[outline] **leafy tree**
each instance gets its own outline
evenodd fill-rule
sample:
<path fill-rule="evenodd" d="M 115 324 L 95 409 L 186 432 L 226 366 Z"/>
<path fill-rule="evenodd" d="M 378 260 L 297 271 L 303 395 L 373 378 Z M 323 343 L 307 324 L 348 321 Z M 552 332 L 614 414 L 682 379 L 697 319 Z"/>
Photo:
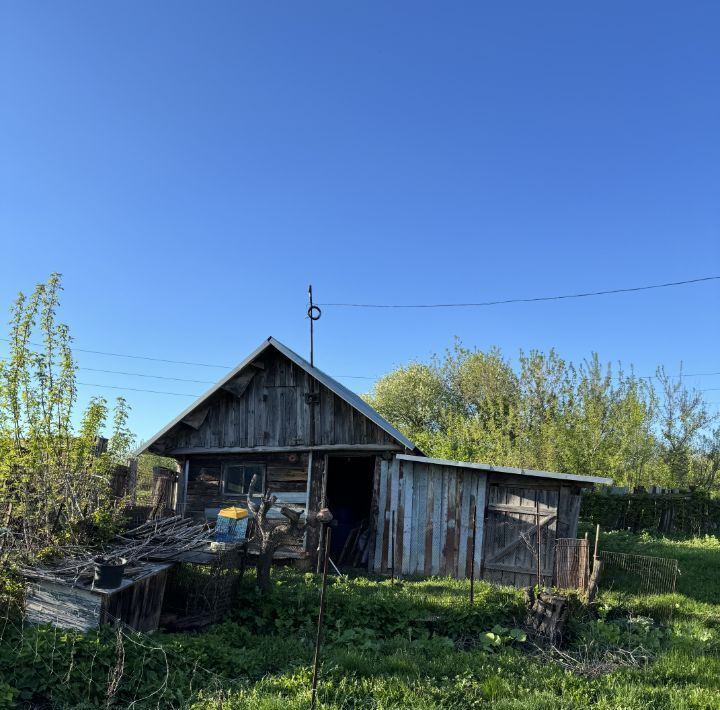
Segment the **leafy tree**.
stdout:
<path fill-rule="evenodd" d="M 82 416 L 78 429 L 72 425 L 77 394 L 69 328 L 55 319 L 62 287 L 60 274 L 52 274 L 46 283 L 38 284 L 30 296 L 19 294 L 11 310 L 10 331 L 10 356 L 0 363 L 0 510 L 3 525 L 9 526 L 22 535 L 28 548 L 36 549 L 68 536 L 73 537 L 101 512 L 113 508 L 110 492 L 110 477 L 113 467 L 127 457 L 132 444 L 132 436 L 127 427 L 128 407 L 124 399 L 118 398 L 112 419 L 112 432 L 107 449 L 102 444 L 102 437 L 109 415 L 107 401 L 102 398 L 93 398 Z"/>
<path fill-rule="evenodd" d="M 497 347 L 485 352 L 465 348 L 457 341 L 453 347 L 429 363 L 412 363 L 381 378 L 366 399 L 428 454 L 445 458 L 612 477 L 618 485 L 636 486 L 657 483 L 671 487 L 698 485 L 708 488 L 716 486 L 720 461 L 720 431 L 708 433 L 711 418 L 699 393 L 687 391 L 682 383 L 659 372 L 659 391 L 648 380 L 602 363 L 596 353 L 578 365 L 565 361 L 554 351 L 521 353 L 515 369 Z"/>
<path fill-rule="evenodd" d="M 668 468 L 672 481 L 680 486 L 684 486 L 697 483 L 696 478 L 697 468 L 695 455 L 701 446 L 703 434 L 712 421 L 701 393 L 695 390 L 687 390 L 681 377 L 673 379 L 666 374 L 664 368 L 660 367 L 656 374 L 664 395 L 661 407 L 661 451 L 662 457 Z"/>

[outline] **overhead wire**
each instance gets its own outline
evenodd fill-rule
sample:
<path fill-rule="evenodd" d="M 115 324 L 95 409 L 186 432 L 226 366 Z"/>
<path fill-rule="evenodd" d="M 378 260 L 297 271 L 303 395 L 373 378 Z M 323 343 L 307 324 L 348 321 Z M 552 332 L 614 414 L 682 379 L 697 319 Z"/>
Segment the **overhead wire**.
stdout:
<path fill-rule="evenodd" d="M 199 394 L 171 392 L 167 391 L 161 391 L 142 388 L 137 388 L 122 386 L 111 385 L 95 383 L 90 383 L 77 381 L 76 384 L 84 386 L 93 387 L 108 388 L 117 390 L 121 390 L 159 394 L 178 396 L 184 396 L 197 398 L 201 396 Z M 703 392 L 720 391 L 720 388 L 703 388 L 695 391 Z"/>
<path fill-rule="evenodd" d="M 325 306 L 363 308 L 432 308 L 481 307 L 519 303 L 527 303 L 562 300 L 625 293 L 637 292 L 720 280 L 719 275 L 666 283 L 561 295 L 527 298 L 517 298 L 471 303 L 399 304 L 328 303 L 319 304 Z M 232 366 L 190 361 L 183 361 L 144 355 L 81 348 L 72 346 L 74 352 L 141 360 L 169 364 L 230 370 Z M 79 370 L 163 380 L 204 384 L 214 384 L 214 381 L 208 381 L 174 377 L 87 367 L 82 366 Z M 177 396 L 198 397 L 194 394 L 172 392 L 92 383 L 78 382 L 81 386 L 91 386 Z M 720 375 L 720 371 L 707 373 L 686 373 L 668 376 L 674 378 Z M 374 380 L 378 377 L 354 375 L 332 375 L 337 378 L 346 378 Z M 656 379 L 658 375 L 640 377 L 639 379 Z M 44 347 L 41 343 L 30 342 L 32 346 Z M 13 342 L 7 338 L 0 338 L 2 342 Z M 714 388 L 699 391 L 714 391 Z"/>
<path fill-rule="evenodd" d="M 445 308 L 484 307 L 520 303 L 527 303 L 553 301 L 591 297 L 615 294 L 636 292 L 680 286 L 711 281 L 720 280 L 720 275 L 715 275 L 699 278 L 657 284 L 570 294 L 523 298 L 513 298 L 480 302 L 437 303 L 419 304 L 392 304 L 337 302 L 328 302 L 317 304 L 324 307 L 335 307 L 381 309 L 422 309 Z"/>
<path fill-rule="evenodd" d="M 131 376 L 154 379 L 212 385 L 217 381 L 200 380 L 148 374 L 135 372 L 118 371 L 109 369 L 78 366 L 78 370 L 125 376 Z M 173 392 L 142 388 L 95 383 L 81 382 L 77 381 L 77 385 L 107 388 L 121 390 L 178 396 L 199 397 L 199 394 Z M 683 373 L 679 375 L 668 375 L 673 379 L 686 377 L 713 376 L 720 375 L 720 371 L 716 372 L 690 373 Z M 376 377 L 353 375 L 333 375 L 334 378 L 349 377 L 359 379 L 378 380 L 380 376 Z M 637 377 L 639 379 L 658 379 L 657 375 Z M 710 388 L 708 389 L 700 389 L 700 392 L 720 390 L 720 388 Z"/>
<path fill-rule="evenodd" d="M 77 381 L 76 384 L 82 386 L 106 388 L 125 391 L 143 392 L 157 394 L 192 397 L 196 398 L 200 396 L 200 395 L 195 394 L 153 390 L 141 388 L 137 388 L 122 386 L 124 387 L 104 384 L 83 382 Z"/>

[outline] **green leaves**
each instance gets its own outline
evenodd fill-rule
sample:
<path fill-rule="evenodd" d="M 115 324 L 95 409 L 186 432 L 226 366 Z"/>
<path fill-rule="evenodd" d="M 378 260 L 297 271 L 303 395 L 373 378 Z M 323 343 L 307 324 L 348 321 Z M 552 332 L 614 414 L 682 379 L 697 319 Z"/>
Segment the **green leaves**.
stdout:
<path fill-rule="evenodd" d="M 113 467 L 127 457 L 132 444 L 132 437 L 127 427 L 128 406 L 123 399 L 119 399 L 113 417 L 112 435 L 106 452 L 99 449 L 98 442 L 106 426 L 109 414 L 107 402 L 102 398 L 92 398 L 77 430 L 73 425 L 73 412 L 76 400 L 76 368 L 71 349 L 71 338 L 68 326 L 57 321 L 61 288 L 61 274 L 53 273 L 46 283 L 38 284 L 30 296 L 20 294 L 11 309 L 9 359 L 0 363 L 0 510 L 11 511 L 9 527 L 26 530 L 25 539 L 35 547 L 68 541 L 93 523 L 93 516 L 100 511 L 110 514 L 115 508 L 110 489 L 110 477 Z"/>
<path fill-rule="evenodd" d="M 467 349 L 457 341 L 452 349 L 426 363 L 413 362 L 382 377 L 365 399 L 430 456 L 614 478 L 616 485 L 634 486 L 651 484 L 717 486 L 720 469 L 720 429 L 713 435 L 709 430 L 710 421 L 701 394 L 687 390 L 682 381 L 659 372 L 656 380 L 639 377 L 601 362 L 596 352 L 577 365 L 564 360 L 555 350 L 521 352 L 516 365 L 495 348 L 485 352 Z"/>

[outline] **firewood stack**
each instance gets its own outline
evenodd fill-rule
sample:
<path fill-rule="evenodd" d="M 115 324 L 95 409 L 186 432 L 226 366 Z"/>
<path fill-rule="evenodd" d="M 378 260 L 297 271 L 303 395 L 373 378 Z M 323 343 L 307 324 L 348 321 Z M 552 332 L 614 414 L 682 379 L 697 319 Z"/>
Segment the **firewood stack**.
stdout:
<path fill-rule="evenodd" d="M 561 646 L 569 613 L 568 597 L 548 591 L 541 591 L 536 596 L 533 588 L 529 587 L 524 590 L 525 603 L 527 610 L 526 625 L 529 631 L 537 637 L 541 637 L 551 644 L 557 646 Z"/>

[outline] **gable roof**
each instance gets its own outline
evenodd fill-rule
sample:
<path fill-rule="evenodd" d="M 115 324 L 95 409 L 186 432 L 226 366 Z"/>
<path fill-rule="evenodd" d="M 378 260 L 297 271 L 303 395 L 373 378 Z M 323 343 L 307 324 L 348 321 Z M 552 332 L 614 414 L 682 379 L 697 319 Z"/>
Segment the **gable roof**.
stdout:
<path fill-rule="evenodd" d="M 402 454 L 397 454 L 395 458 L 423 463 L 474 469 L 490 472 L 502 473 L 549 479 L 564 480 L 577 483 L 600 484 L 612 485 L 614 479 L 601 477 L 534 470 L 530 469 L 499 466 L 480 463 L 463 462 L 419 456 Z"/>
<path fill-rule="evenodd" d="M 134 455 L 138 455 L 146 451 L 155 443 L 201 405 L 212 395 L 219 390 L 253 362 L 269 348 L 274 348 L 310 375 L 351 406 L 373 422 L 410 451 L 420 452 L 416 445 L 395 428 L 357 394 L 353 392 L 333 378 L 314 366 L 292 350 L 273 337 L 269 337 L 238 365 L 168 424 L 155 434 L 136 451 Z"/>

